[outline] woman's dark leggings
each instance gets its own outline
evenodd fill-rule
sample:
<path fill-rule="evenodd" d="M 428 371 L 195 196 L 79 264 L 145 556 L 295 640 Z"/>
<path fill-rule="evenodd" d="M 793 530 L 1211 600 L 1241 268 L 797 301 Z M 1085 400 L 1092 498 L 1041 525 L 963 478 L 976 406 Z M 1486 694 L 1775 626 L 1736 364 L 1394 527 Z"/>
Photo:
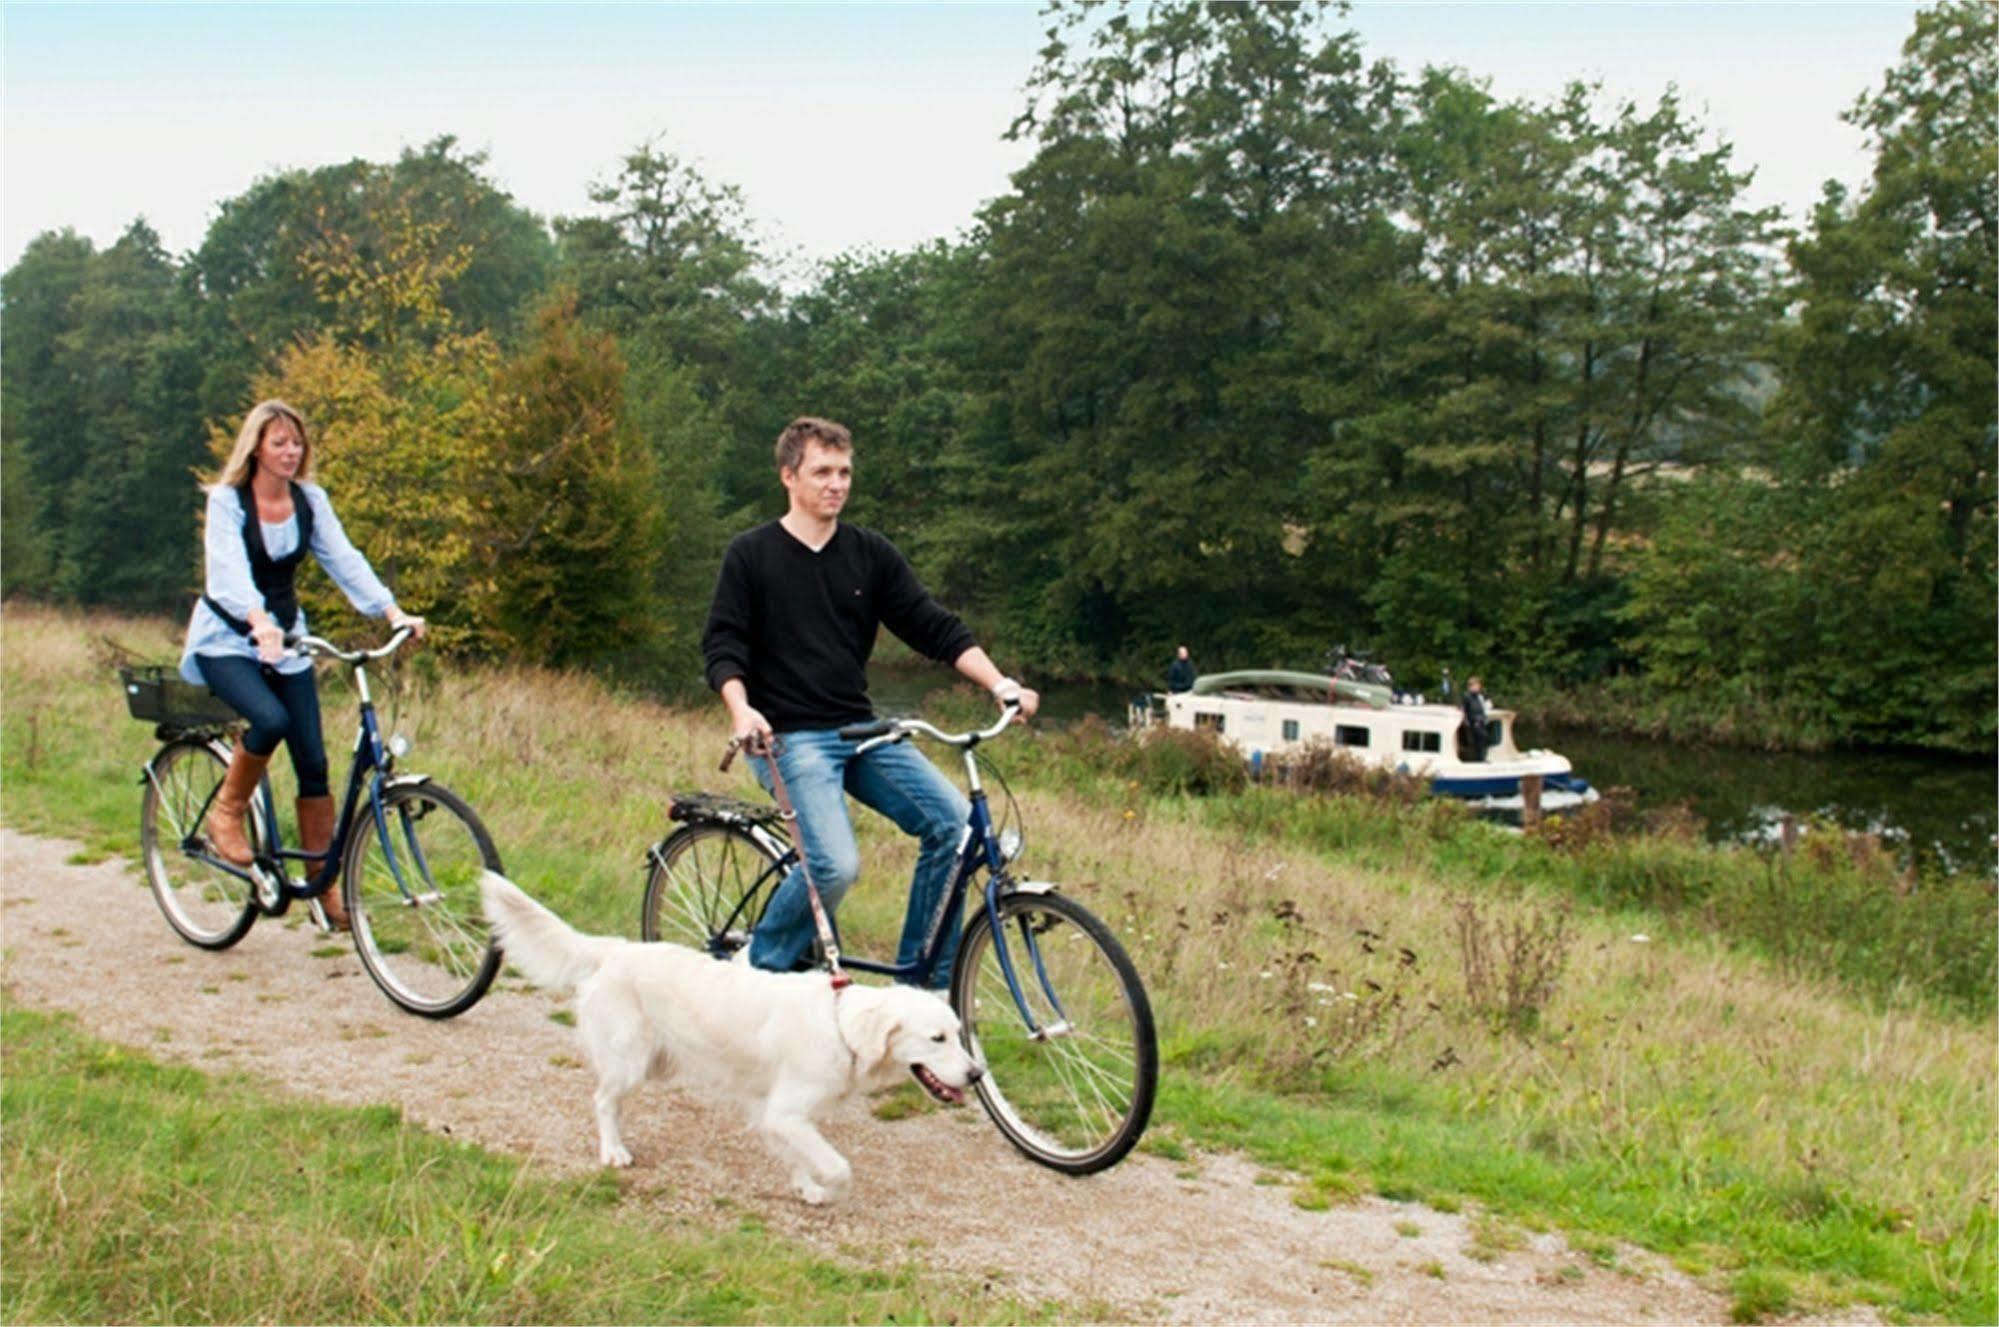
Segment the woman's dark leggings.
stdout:
<path fill-rule="evenodd" d="M 259 756 L 271 755 L 282 741 L 288 746 L 301 798 L 329 794 L 328 770 L 314 673 L 310 670 L 285 675 L 254 660 L 237 657 L 196 655 L 196 665 L 212 691 L 250 722 L 243 740 L 247 750 Z"/>

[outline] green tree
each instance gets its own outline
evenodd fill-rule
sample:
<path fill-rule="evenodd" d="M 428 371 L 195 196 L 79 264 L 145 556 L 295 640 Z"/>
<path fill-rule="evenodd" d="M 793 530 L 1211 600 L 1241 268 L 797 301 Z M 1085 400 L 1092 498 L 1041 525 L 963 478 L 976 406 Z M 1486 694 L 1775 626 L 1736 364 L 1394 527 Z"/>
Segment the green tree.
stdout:
<path fill-rule="evenodd" d="M 75 305 L 97 253 L 90 241 L 67 229 L 36 236 L 0 282 L 0 302 L 4 302 L 6 346 L 0 361 L 0 450 L 0 495 L 7 505 L 0 526 L 0 569 L 7 594 L 55 592 L 53 544 L 64 523 L 70 486 L 83 463 L 81 393 L 65 348 L 65 338 L 75 325 Z"/>
<path fill-rule="evenodd" d="M 767 465 L 760 464 L 795 398 L 767 370 L 775 356 L 776 292 L 762 276 L 764 260 L 753 240 L 738 190 L 715 183 L 653 141 L 625 155 L 615 178 L 590 190 L 599 214 L 557 221 L 563 277 L 576 289 L 582 318 L 614 333 L 634 373 L 660 382 L 670 377 L 693 387 L 705 417 L 718 428 L 708 445 L 720 457 L 714 473 L 729 508 L 745 508 L 768 495 Z"/>
<path fill-rule="evenodd" d="M 1175 639 L 1234 647 L 1259 661 L 1296 648 L 1300 611 L 1316 616 L 1300 557 L 1318 525 L 1296 477 L 1331 428 L 1322 385 L 1339 364 L 1315 335 L 1322 313 L 1383 279 L 1370 265 L 1383 238 L 1384 156 L 1377 130 L 1393 106 L 1393 78 L 1362 66 L 1352 35 L 1323 32 L 1318 8 L 1165 4 L 1136 15 L 1061 10 L 1019 131 L 1037 136 L 1037 155 L 984 217 L 986 255 L 974 314 L 986 332 L 971 388 L 983 401 L 946 462 L 970 486 L 950 505 L 973 516 L 937 543 L 948 582 L 982 585 L 980 596 L 1040 663 L 1082 671 L 1149 660 Z"/>
<path fill-rule="evenodd" d="M 625 366 L 610 335 L 580 326 L 573 294 L 561 291 L 538 312 L 531 341 L 497 369 L 491 388 L 495 404 L 481 468 L 487 558 L 495 593 L 495 628 L 503 648 L 512 655 L 558 666 L 640 657 L 651 646 L 659 607 L 650 590 L 659 530 L 653 457 L 633 428 L 625 412 Z"/>
<path fill-rule="evenodd" d="M 175 267 L 150 227 L 139 221 L 98 258 L 77 299 L 77 324 L 65 338 L 65 349 L 82 396 L 84 435 L 72 441 L 88 462 L 71 487 L 65 524 L 57 539 L 58 586 L 71 598 L 135 609 L 180 608 L 195 585 L 193 552 L 200 499 L 194 479 L 205 452 L 198 411 L 199 361 Z"/>
<path fill-rule="evenodd" d="M 403 218 L 376 215 L 385 199 L 463 247 L 469 258 L 439 293 L 455 327 L 507 338 L 525 308 L 551 280 L 554 248 L 545 226 L 487 177 L 485 154 L 462 151 L 452 136 L 442 136 L 388 164 L 357 160 L 311 170 L 291 169 L 258 179 L 244 194 L 224 201 L 188 265 L 188 280 L 201 308 L 206 376 L 202 391 L 203 409 L 213 418 L 238 412 L 245 406 L 251 380 L 297 340 L 329 325 L 342 314 L 308 269 L 307 259 L 334 238 L 370 260 L 406 231 Z"/>
<path fill-rule="evenodd" d="M 1870 134 L 1877 154 L 1872 183 L 1856 199 L 1834 184 L 1792 247 L 1794 315 L 1775 339 L 1779 387 L 1766 412 L 1773 464 L 1732 485 L 1699 485 L 1669 503 L 1656 544 L 1637 560 L 1629 616 L 1650 681 L 1669 691 L 1718 690 L 1733 706 L 1778 705 L 1799 729 L 1849 740 L 1922 743 L 1990 750 L 1995 685 L 1994 476 L 1995 214 L 1995 15 L 1986 5 L 1946 4 L 1920 14 L 1900 64 L 1848 116 Z"/>
<path fill-rule="evenodd" d="M 178 270 L 142 220 L 101 253 L 69 232 L 38 237 L 4 280 L 9 343 L 4 378 L 7 483 L 21 489 L 10 496 L 7 585 L 74 599 L 140 609 L 177 608 L 190 588 L 197 500 L 193 472 L 205 453 L 196 396 L 200 374 Z"/>
<path fill-rule="evenodd" d="M 1415 270 L 1345 323 L 1367 338 L 1372 392 L 1357 394 L 1339 444 L 1314 453 L 1311 473 L 1324 506 L 1345 513 L 1347 563 L 1368 572 L 1367 598 L 1385 642 L 1420 671 L 1480 659 L 1574 678 L 1614 665 L 1621 587 L 1605 553 L 1629 516 L 1631 481 L 1662 465 L 1733 453 L 1753 434 L 1756 361 L 1774 311 L 1770 213 L 1746 209 L 1726 144 L 1710 145 L 1670 92 L 1648 113 L 1628 103 L 1603 116 L 1595 89 L 1577 83 L 1551 104 L 1500 103 L 1479 83 L 1453 70 L 1429 70 L 1410 87 L 1405 126 L 1396 139 L 1407 191 L 1399 210 L 1417 255 Z"/>
<path fill-rule="evenodd" d="M 471 260 L 470 247 L 377 174 L 367 211 L 378 240 L 365 246 L 339 231 L 323 231 L 297 259 L 317 305 L 329 311 L 321 329 L 284 349 L 273 369 L 252 380 L 253 397 L 280 396 L 301 411 L 314 435 L 316 474 L 329 490 L 346 529 L 405 607 L 431 617 L 442 645 L 482 650 L 495 647 L 498 583 L 488 552 L 487 496 L 479 483 L 496 403 L 491 387 L 503 354 L 491 333 L 459 331 L 445 294 Z M 359 629 L 341 595 L 323 585 L 311 592 L 316 618 L 330 630 L 349 633 Z M 213 430 L 215 455 L 225 455 L 234 438 L 234 422 L 222 421 Z"/>
<path fill-rule="evenodd" d="M 1953 0 L 1924 11 L 1880 90 L 1862 96 L 1846 117 L 1868 133 L 1876 155 L 1872 180 L 1856 199 L 1830 184 L 1809 228 L 1791 247 L 1798 315 L 1778 343 L 1782 385 L 1769 413 L 1790 482 L 1800 488 L 1799 556 L 1820 614 L 1809 670 L 1800 683 L 1823 695 L 1849 735 L 1888 741 L 1941 741 L 1974 749 L 1990 748 L 1995 677 L 1995 415 L 1993 363 L 1999 290 L 1999 95 L 1999 11 L 1974 0 Z"/>

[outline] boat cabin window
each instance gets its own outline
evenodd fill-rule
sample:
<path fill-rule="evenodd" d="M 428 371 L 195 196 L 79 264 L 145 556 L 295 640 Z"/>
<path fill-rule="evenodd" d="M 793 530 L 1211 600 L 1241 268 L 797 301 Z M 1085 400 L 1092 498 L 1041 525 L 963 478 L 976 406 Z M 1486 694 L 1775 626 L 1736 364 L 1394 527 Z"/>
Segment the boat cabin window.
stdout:
<path fill-rule="evenodd" d="M 1335 729 L 1335 744 L 1339 746 L 1365 747 L 1370 745 L 1371 733 L 1367 727 L 1350 725 L 1337 725 Z"/>
<path fill-rule="evenodd" d="M 1225 716 L 1218 712 L 1197 712 L 1194 716 L 1194 724 L 1197 729 L 1212 731 L 1218 733 L 1224 732 L 1225 726 Z"/>
<path fill-rule="evenodd" d="M 1420 752 L 1439 752 L 1441 748 L 1441 734 L 1431 731 L 1405 730 L 1402 735 L 1402 746 L 1404 750 Z"/>
<path fill-rule="evenodd" d="M 1282 726 L 1282 734 L 1283 740 L 1289 742 L 1298 740 L 1300 735 L 1300 725 L 1298 720 L 1284 720 Z"/>

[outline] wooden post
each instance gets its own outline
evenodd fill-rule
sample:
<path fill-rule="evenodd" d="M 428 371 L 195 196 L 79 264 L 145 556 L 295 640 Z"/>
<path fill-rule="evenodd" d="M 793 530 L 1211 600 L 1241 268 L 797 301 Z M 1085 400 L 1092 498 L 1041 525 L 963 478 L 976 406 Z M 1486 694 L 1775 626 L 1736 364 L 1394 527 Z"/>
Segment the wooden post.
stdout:
<path fill-rule="evenodd" d="M 1798 837 L 1798 828 L 1796 816 L 1792 813 L 1787 812 L 1781 817 L 1779 829 L 1779 842 L 1784 855 L 1789 856 L 1795 849 Z"/>
<path fill-rule="evenodd" d="M 1522 829 L 1532 829 L 1540 823 L 1543 779 L 1539 773 L 1529 773 L 1521 777 L 1522 807 Z"/>

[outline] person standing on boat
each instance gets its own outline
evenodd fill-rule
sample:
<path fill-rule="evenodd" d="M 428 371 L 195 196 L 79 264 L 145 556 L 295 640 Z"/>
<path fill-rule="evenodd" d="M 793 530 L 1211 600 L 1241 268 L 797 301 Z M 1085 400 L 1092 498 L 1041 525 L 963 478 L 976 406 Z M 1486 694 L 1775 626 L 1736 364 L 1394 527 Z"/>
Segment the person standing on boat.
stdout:
<path fill-rule="evenodd" d="M 1193 690 L 1196 677 L 1196 672 L 1187 646 L 1183 644 L 1177 647 L 1176 656 L 1169 665 L 1167 690 L 1171 693 L 1184 693 Z"/>
<path fill-rule="evenodd" d="M 1462 702 L 1466 730 L 1465 759 L 1472 763 L 1484 762 L 1487 753 L 1489 732 L 1487 706 L 1480 677 L 1475 675 L 1467 680 Z"/>

